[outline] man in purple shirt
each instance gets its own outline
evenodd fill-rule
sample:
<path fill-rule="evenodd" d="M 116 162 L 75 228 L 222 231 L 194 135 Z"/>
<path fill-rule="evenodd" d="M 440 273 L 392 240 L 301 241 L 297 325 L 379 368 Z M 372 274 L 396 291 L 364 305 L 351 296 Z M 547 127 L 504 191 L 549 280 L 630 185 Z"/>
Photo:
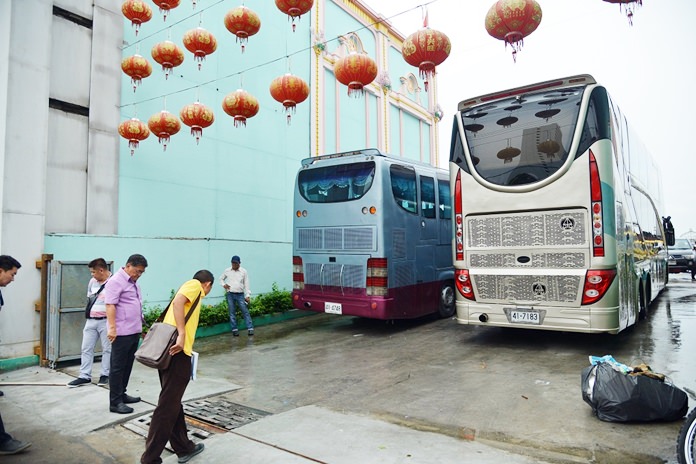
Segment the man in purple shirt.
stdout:
<path fill-rule="evenodd" d="M 112 346 L 110 366 L 110 412 L 122 414 L 128 414 L 134 411 L 127 404 L 140 402 L 140 398 L 127 395 L 126 391 L 134 361 L 134 355 L 141 337 L 143 320 L 141 291 L 137 281 L 144 272 L 148 264 L 144 256 L 135 253 L 128 258 L 126 265 L 113 274 L 104 289 L 108 332 L 107 334 Z"/>

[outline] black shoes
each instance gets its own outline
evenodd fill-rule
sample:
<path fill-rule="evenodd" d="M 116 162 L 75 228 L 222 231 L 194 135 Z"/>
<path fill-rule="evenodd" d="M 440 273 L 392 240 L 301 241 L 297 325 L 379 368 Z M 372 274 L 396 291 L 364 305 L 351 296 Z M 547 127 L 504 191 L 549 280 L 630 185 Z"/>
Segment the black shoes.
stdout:
<path fill-rule="evenodd" d="M 120 403 L 116 406 L 110 406 L 110 412 L 121 414 L 129 414 L 133 412 L 135 410 L 131 407 L 127 406 L 123 403 Z"/>
<path fill-rule="evenodd" d="M 126 394 L 124 394 L 123 397 L 123 403 L 128 404 L 137 403 L 141 401 L 141 398 L 139 397 L 133 397 Z"/>
<path fill-rule="evenodd" d="M 78 377 L 72 381 L 67 384 L 68 387 L 71 388 L 79 387 L 84 385 L 91 384 L 91 380 L 80 377 Z"/>
<path fill-rule="evenodd" d="M 234 330 L 233 329 L 232 334 L 234 337 L 238 337 L 239 336 L 239 332 L 238 330 Z"/>
<path fill-rule="evenodd" d="M 31 442 L 24 442 L 11 438 L 0 445 L 0 455 L 11 455 L 19 453 L 31 446 Z"/>
<path fill-rule="evenodd" d="M 248 330 L 248 336 L 254 336 L 254 331 L 255 330 L 252 329 Z"/>
<path fill-rule="evenodd" d="M 100 376 L 99 380 L 97 384 L 99 386 L 105 386 L 109 384 L 109 377 L 107 376 Z"/>
<path fill-rule="evenodd" d="M 204 445 L 203 443 L 199 443 L 195 445 L 194 449 L 191 453 L 182 455 L 178 457 L 178 463 L 185 463 L 195 456 L 200 453 L 204 450 Z"/>

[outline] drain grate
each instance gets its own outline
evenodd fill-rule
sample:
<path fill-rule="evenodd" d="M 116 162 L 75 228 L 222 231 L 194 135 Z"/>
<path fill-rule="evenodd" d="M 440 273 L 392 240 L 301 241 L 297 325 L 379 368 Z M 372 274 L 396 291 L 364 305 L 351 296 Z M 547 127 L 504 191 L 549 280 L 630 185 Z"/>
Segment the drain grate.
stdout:
<path fill-rule="evenodd" d="M 234 403 L 222 398 L 208 398 L 184 403 L 184 413 L 188 416 L 195 419 L 212 425 L 228 431 L 270 415 L 270 413 L 256 409 L 251 408 Z"/>
<path fill-rule="evenodd" d="M 213 397 L 204 399 L 183 402 L 189 437 L 192 441 L 197 442 L 204 440 L 217 433 L 224 433 L 262 418 L 271 413 L 237 404 L 220 397 Z M 143 437 L 147 436 L 152 417 L 151 413 L 131 420 L 121 425 L 127 429 Z"/>

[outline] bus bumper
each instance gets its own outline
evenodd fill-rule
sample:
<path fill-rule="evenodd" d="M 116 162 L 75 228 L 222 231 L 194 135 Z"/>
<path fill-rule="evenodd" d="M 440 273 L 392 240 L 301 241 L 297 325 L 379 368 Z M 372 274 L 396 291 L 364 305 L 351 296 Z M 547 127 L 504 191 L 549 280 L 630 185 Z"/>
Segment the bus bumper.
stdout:
<path fill-rule="evenodd" d="M 332 300 L 319 292 L 293 290 L 292 294 L 293 306 L 297 309 L 311 310 L 315 312 L 354 316 L 378 319 L 391 319 L 396 317 L 390 314 L 389 308 L 392 306 L 393 298 L 388 297 L 375 297 L 364 295 L 353 295 L 347 298 L 346 296 Z M 340 308 L 335 306 L 340 303 Z"/>
<path fill-rule="evenodd" d="M 496 327 L 509 327 L 526 329 L 545 330 L 590 333 L 608 333 L 615 334 L 621 331 L 618 318 L 618 308 L 569 308 L 542 306 L 534 306 L 533 309 L 543 315 L 540 323 L 519 323 L 511 322 L 504 309 L 513 307 L 497 304 L 470 303 L 457 300 L 456 305 L 456 323 L 467 325 L 478 325 Z"/>

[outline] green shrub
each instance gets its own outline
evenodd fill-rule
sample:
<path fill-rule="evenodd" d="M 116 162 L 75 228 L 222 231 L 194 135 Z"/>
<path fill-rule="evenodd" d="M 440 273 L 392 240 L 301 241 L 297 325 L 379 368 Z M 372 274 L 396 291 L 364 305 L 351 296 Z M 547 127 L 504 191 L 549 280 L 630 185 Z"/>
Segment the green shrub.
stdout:
<path fill-rule="evenodd" d="M 279 312 L 284 312 L 293 309 L 291 292 L 286 290 L 280 290 L 274 281 L 270 292 L 252 297 L 249 304 L 249 310 L 252 317 Z M 199 327 L 204 326 L 211 326 L 229 321 L 229 311 L 226 298 L 214 305 L 202 305 L 199 321 Z M 153 307 L 144 307 L 145 328 L 149 328 L 154 323 L 164 308 L 158 305 Z M 241 311 L 237 308 L 237 318 L 242 319 Z M 171 293 L 173 299 L 174 293 L 174 289 Z"/>

